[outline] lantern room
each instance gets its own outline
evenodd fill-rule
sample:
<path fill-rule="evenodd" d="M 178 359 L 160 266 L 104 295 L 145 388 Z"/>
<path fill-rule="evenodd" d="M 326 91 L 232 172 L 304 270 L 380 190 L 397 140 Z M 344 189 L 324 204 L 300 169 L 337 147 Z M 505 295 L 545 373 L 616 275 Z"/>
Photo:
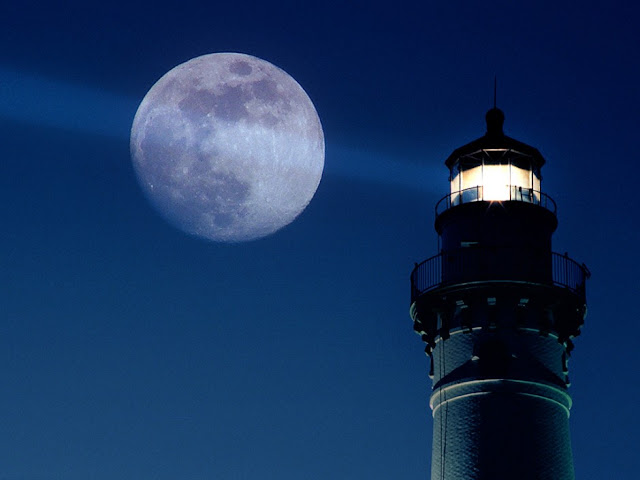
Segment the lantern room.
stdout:
<path fill-rule="evenodd" d="M 504 135 L 503 130 L 504 115 L 500 109 L 493 108 L 486 114 L 487 132 L 484 136 L 454 151 L 445 163 L 450 170 L 450 193 L 447 207 L 475 201 L 519 201 L 539 204 L 541 200 L 541 167 L 545 160 L 537 149 Z"/>

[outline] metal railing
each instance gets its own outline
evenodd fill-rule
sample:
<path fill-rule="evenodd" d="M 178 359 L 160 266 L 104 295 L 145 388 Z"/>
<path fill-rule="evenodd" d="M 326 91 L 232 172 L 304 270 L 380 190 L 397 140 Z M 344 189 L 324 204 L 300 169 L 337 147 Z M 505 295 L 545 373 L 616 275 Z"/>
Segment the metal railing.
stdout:
<path fill-rule="evenodd" d="M 413 303 L 420 295 L 437 288 L 460 283 L 491 280 L 506 281 L 528 281 L 536 283 L 549 284 L 565 288 L 577 295 L 585 297 L 585 282 L 591 275 L 586 265 L 578 263 L 564 254 L 533 249 L 506 247 L 474 247 L 462 248 L 453 252 L 444 252 L 429 258 L 416 266 L 411 274 L 411 302 Z"/>
<path fill-rule="evenodd" d="M 451 193 L 445 196 L 438 201 L 435 208 L 436 217 L 445 211 L 455 206 L 467 203 L 482 201 L 498 201 L 494 199 L 484 199 L 484 187 L 480 185 Z M 518 201 L 538 205 L 550 211 L 555 215 L 556 213 L 556 202 L 549 196 L 539 191 L 514 185 L 506 185 L 508 188 L 508 198 L 499 201 Z"/>
<path fill-rule="evenodd" d="M 567 253 L 561 254 L 552 252 L 552 272 L 554 285 L 564 287 L 576 293 L 580 293 L 585 296 L 585 286 L 586 280 L 592 275 L 585 264 L 579 264 L 574 260 L 569 257 Z"/>

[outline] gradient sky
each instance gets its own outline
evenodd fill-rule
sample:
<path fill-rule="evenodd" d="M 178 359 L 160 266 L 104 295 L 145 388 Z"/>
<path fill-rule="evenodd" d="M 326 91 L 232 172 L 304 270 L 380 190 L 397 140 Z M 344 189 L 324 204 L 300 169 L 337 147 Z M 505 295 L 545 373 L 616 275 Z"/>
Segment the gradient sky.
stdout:
<path fill-rule="evenodd" d="M 640 218 L 636 204 L 637 140 L 640 129 L 640 64 L 638 59 L 640 8 L 631 2 L 583 2 L 575 9 L 552 2 L 353 2 L 336 8 L 325 2 L 66 2 L 64 6 L 12 1 L 0 14 L 0 116 L 2 147 L 0 194 L 3 229 L 0 238 L 0 480 L 328 479 L 428 479 L 431 451 L 428 362 L 408 316 L 409 276 L 414 263 L 437 253 L 433 206 L 448 189 L 444 161 L 453 149 L 484 134 L 484 114 L 493 103 L 493 77 L 498 76 L 498 106 L 506 113 L 505 133 L 538 148 L 545 157 L 542 189 L 557 201 L 559 222 L 553 248 L 587 264 L 594 275 L 587 285 L 589 313 L 570 362 L 572 408 L 571 425 L 576 475 L 578 479 L 636 479 L 640 470 L 639 358 Z M 239 51 L 266 59 L 293 75 L 313 100 L 326 132 L 326 171 L 314 200 L 296 222 L 264 240 L 232 245 L 209 243 L 174 230 L 153 211 L 136 183 L 129 156 L 128 133 L 137 105 L 156 80 L 174 66 L 200 54 Z"/>

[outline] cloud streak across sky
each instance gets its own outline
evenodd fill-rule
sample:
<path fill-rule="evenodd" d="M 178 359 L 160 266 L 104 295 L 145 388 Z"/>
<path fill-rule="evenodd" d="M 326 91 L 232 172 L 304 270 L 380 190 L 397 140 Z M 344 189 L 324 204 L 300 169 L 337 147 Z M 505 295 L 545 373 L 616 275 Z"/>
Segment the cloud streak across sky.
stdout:
<path fill-rule="evenodd" d="M 94 88 L 16 71 L 0 67 L 0 118 L 26 124 L 109 137 L 119 141 L 128 140 L 132 121 L 140 100 Z M 358 180 L 421 191 L 436 192 L 439 188 L 432 179 L 442 177 L 442 166 L 413 161 L 399 161 L 391 157 L 353 147 L 347 147 L 327 142 L 325 158 L 325 173 Z"/>

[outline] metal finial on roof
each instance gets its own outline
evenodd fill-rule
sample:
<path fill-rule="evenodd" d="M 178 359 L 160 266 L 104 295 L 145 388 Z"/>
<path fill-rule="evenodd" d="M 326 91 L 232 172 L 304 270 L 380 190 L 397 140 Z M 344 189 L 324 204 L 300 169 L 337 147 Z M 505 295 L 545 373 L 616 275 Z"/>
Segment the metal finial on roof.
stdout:
<path fill-rule="evenodd" d="M 493 108 L 496 109 L 497 107 L 497 75 L 494 75 L 494 104 Z"/>
<path fill-rule="evenodd" d="M 504 114 L 501 110 L 497 108 L 497 75 L 494 75 L 494 103 L 493 108 L 488 111 L 485 118 L 487 125 L 487 130 L 486 135 L 492 137 L 500 137 L 504 136 L 503 129 L 504 118 Z"/>

